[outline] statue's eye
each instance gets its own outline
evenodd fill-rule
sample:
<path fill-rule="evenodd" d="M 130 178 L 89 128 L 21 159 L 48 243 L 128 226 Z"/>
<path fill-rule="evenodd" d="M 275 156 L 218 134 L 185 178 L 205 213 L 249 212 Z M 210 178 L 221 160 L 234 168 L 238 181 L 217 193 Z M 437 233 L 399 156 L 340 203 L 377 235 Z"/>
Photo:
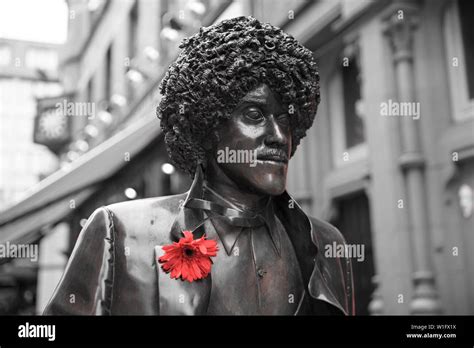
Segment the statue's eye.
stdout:
<path fill-rule="evenodd" d="M 277 119 L 279 124 L 286 126 L 288 126 L 290 125 L 290 121 L 289 116 L 288 114 L 281 114 L 283 115 L 279 115 Z"/>
<path fill-rule="evenodd" d="M 260 121 L 264 119 L 264 116 L 260 109 L 256 108 L 249 108 L 244 112 L 244 116 L 248 119 L 249 119 L 255 122 L 256 120 L 256 122 Z"/>

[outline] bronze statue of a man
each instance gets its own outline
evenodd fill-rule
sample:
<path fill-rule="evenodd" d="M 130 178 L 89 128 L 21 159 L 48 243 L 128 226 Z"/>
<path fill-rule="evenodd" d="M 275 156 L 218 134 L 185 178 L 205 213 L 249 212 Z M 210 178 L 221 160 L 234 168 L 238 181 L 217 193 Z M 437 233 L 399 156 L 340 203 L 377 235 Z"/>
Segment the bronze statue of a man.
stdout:
<path fill-rule="evenodd" d="M 46 309 L 45 314 L 159 315 L 233 315 L 355 314 L 350 260 L 343 258 L 326 258 L 323 251 L 326 244 L 344 244 L 344 239 L 337 229 L 327 223 L 308 217 L 285 190 L 288 162 L 313 122 L 319 101 L 319 77 L 312 53 L 280 29 L 250 17 L 238 17 L 204 29 L 182 43 L 180 56 L 170 67 L 161 85 L 162 99 L 157 111 L 171 160 L 180 168 L 195 177 L 190 190 L 184 194 L 119 203 L 97 209 L 83 228 L 60 283 Z"/>

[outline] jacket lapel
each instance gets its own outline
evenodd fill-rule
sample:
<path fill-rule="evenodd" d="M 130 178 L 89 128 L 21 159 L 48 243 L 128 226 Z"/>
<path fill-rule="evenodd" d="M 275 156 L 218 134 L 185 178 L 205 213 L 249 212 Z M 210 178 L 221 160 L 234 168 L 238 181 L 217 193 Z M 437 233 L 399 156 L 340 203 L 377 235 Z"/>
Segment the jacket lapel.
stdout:
<path fill-rule="evenodd" d="M 308 284 L 308 292 L 312 298 L 323 301 L 337 308 L 346 315 L 350 312 L 345 294 L 345 285 L 337 286 L 340 283 L 335 278 L 339 276 L 344 277 L 338 260 L 335 259 L 331 260 L 326 259 L 320 251 L 318 237 L 319 231 L 314 230 L 311 221 L 292 197 L 286 191 L 276 199 L 276 210 L 281 222 L 283 223 L 293 245 L 299 262 L 305 284 Z M 326 280 L 333 278 L 331 282 Z"/>
<path fill-rule="evenodd" d="M 169 274 L 163 271 L 161 265 L 158 261 L 159 257 L 163 255 L 162 245 L 155 245 L 155 260 L 158 278 L 159 305 L 160 315 L 202 315 L 206 314 L 209 301 L 212 282 L 210 273 L 206 278 L 192 282 L 184 281 L 180 279 L 172 279 Z M 170 231 L 170 242 L 176 242 L 183 237 L 182 232 L 186 230 L 193 231 L 194 238 L 198 238 L 204 234 L 204 227 L 195 228 L 203 222 L 204 218 L 203 214 L 201 210 L 186 208 L 186 202 L 191 198 L 201 198 L 202 194 L 202 169 L 198 166 L 194 180 L 184 202 L 181 203 L 178 214 L 175 219 Z"/>
<path fill-rule="evenodd" d="M 204 219 L 203 211 L 199 209 L 192 209 L 186 207 L 187 202 L 192 198 L 202 198 L 202 192 L 203 176 L 201 167 L 198 166 L 193 182 L 188 192 L 185 200 L 180 204 L 179 211 L 171 228 L 170 233 L 170 239 L 177 242 L 183 236 L 182 232 L 186 230 L 194 231 L 195 238 L 200 237 L 204 234 L 204 229 L 200 227 L 195 230 L 202 222 Z"/>

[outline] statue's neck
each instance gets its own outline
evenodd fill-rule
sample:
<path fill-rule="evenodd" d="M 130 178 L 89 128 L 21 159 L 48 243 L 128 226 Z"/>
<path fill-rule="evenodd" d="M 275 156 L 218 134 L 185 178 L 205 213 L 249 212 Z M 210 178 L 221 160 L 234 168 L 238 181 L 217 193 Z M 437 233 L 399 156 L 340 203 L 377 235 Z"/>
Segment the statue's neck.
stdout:
<path fill-rule="evenodd" d="M 254 212 L 258 212 L 264 209 L 267 205 L 270 196 L 256 193 L 250 192 L 244 188 L 240 187 L 222 171 L 217 172 L 211 170 L 206 173 L 205 177 L 204 184 L 213 195 L 216 196 L 225 202 L 230 206 L 237 209 L 250 211 Z"/>
<path fill-rule="evenodd" d="M 209 193 L 211 197 L 216 197 L 220 201 L 225 202 L 228 206 L 239 210 L 255 212 L 259 212 L 264 209 L 267 205 L 268 200 L 270 196 L 258 197 L 253 197 L 253 195 L 243 194 L 239 191 L 232 193 L 228 193 L 228 190 L 224 190 L 221 186 L 221 189 L 211 186 L 207 181 L 205 184 L 205 191 Z"/>

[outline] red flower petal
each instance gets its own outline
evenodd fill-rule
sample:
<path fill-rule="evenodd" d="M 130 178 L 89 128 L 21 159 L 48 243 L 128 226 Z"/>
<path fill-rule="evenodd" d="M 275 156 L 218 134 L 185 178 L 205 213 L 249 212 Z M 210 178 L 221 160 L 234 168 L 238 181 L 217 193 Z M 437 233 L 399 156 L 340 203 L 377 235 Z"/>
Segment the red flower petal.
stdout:
<path fill-rule="evenodd" d="M 201 253 L 205 255 L 207 254 L 207 249 L 205 245 L 203 244 L 201 244 L 198 246 Z"/>
<path fill-rule="evenodd" d="M 190 282 L 207 277 L 211 270 L 212 262 L 211 258 L 217 255 L 218 248 L 216 240 L 207 240 L 205 236 L 197 239 L 193 239 L 193 234 L 189 231 L 183 231 L 184 237 L 177 242 L 161 247 L 166 252 L 157 260 L 162 263 L 162 268 L 165 272 L 170 273 L 170 277 L 174 279 L 180 278 Z"/>

